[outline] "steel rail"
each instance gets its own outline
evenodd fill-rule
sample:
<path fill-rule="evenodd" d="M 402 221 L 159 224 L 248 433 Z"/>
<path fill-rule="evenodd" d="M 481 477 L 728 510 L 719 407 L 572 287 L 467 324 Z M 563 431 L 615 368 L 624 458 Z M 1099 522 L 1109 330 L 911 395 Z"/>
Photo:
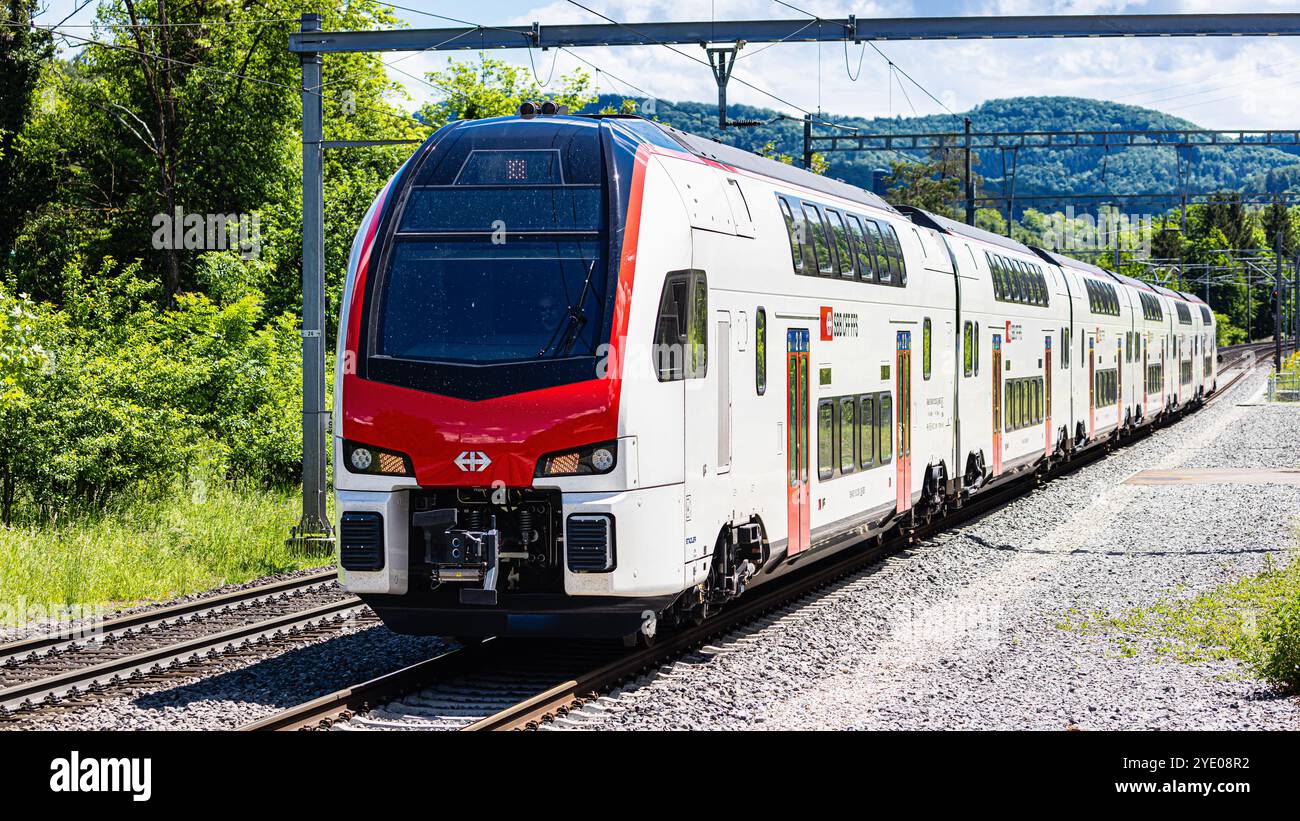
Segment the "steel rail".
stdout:
<path fill-rule="evenodd" d="M 48 651 L 80 644 L 100 641 L 105 636 L 127 631 L 160 626 L 174 619 L 203 613 L 221 611 L 231 606 L 302 590 L 328 582 L 337 576 L 337 568 L 330 568 L 296 578 L 281 580 L 159 608 L 118 616 L 107 617 L 101 622 L 84 625 L 98 631 L 92 635 L 81 635 L 83 627 L 72 623 L 55 624 L 52 631 L 13 642 L 0 645 L 0 664 L 43 650 Z"/>
<path fill-rule="evenodd" d="M 270 638 L 294 630 L 316 626 L 324 620 L 351 611 L 362 612 L 366 607 L 354 599 L 346 599 L 240 626 L 215 634 L 166 645 L 108 661 L 0 689 L 0 710 L 11 711 L 35 707 L 43 703 L 118 683 L 133 675 L 163 670 L 179 661 L 195 661 L 262 638 Z"/>

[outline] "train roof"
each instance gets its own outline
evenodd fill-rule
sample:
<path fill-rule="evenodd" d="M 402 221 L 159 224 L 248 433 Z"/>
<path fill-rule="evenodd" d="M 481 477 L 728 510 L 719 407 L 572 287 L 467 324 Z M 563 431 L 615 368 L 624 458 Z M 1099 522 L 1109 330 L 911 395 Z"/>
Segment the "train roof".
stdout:
<path fill-rule="evenodd" d="M 740 148 L 718 142 L 674 128 L 665 124 L 636 117 L 623 117 L 619 119 L 639 120 L 650 123 L 672 138 L 690 153 L 699 157 L 791 184 L 817 191 L 893 213 L 898 213 L 897 209 L 881 197 L 858 187 L 758 155 Z"/>
<path fill-rule="evenodd" d="M 1121 282 L 1126 281 L 1121 276 L 1097 265 L 1059 254 L 1043 248 L 1035 246 L 1033 250 L 1043 259 L 1064 268 L 1068 268 L 1104 279 Z"/>
<path fill-rule="evenodd" d="M 1155 293 L 1154 288 L 1148 283 L 1138 279 L 1121 274 L 1114 274 L 1115 277 L 1126 284 L 1138 290 L 1143 290 Z"/>
<path fill-rule="evenodd" d="M 899 206 L 898 210 L 909 217 L 918 224 L 952 235 L 961 236 L 1004 248 L 1005 249 L 1032 256 L 1034 252 L 1030 247 L 1009 238 L 912 206 Z"/>

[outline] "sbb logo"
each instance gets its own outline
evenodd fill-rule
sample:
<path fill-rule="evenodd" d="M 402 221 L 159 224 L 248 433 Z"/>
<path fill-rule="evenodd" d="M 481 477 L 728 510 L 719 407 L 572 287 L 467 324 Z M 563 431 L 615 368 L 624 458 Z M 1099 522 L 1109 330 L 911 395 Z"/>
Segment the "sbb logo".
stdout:
<path fill-rule="evenodd" d="M 831 341 L 834 337 L 834 312 L 832 307 L 823 306 L 820 310 L 821 314 L 821 341 Z"/>

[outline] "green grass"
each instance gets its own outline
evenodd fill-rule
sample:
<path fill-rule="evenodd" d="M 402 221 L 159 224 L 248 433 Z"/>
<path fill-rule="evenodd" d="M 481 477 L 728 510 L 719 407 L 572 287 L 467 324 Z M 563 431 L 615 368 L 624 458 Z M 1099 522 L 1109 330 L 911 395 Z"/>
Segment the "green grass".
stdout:
<path fill-rule="evenodd" d="M 1056 625 L 1062 629 L 1107 635 L 1114 640 L 1119 655 L 1133 658 L 1148 645 L 1157 655 L 1185 662 L 1231 659 L 1244 663 L 1255 675 L 1285 690 L 1300 690 L 1300 555 L 1294 554 L 1282 563 L 1268 558 L 1263 572 L 1222 585 L 1211 591 L 1188 598 L 1166 597 L 1149 608 L 1140 608 L 1119 615 L 1100 613 L 1085 615 L 1075 611 L 1065 614 Z"/>
<path fill-rule="evenodd" d="M 300 502 L 297 490 L 248 490 L 200 486 L 163 497 L 122 502 L 102 513 L 57 523 L 0 529 L 0 624 L 26 621 L 31 614 L 67 606 L 74 615 L 78 608 L 119 608 L 147 601 L 160 600 L 279 572 L 328 564 L 333 558 L 302 557 L 284 545 L 289 526 L 297 520 Z"/>

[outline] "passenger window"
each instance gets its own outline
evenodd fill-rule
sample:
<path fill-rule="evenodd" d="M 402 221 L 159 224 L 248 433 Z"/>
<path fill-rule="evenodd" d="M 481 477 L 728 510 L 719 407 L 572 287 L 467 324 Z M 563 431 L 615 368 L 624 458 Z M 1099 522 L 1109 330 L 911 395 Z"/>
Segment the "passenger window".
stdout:
<path fill-rule="evenodd" d="M 812 244 L 818 273 L 829 274 L 833 272 L 829 244 L 827 239 L 825 225 L 816 206 L 804 202 L 803 211 L 807 224 L 807 228 Z"/>
<path fill-rule="evenodd" d="M 906 286 L 907 281 L 907 273 L 904 255 L 900 240 L 893 226 L 888 224 L 886 241 L 890 248 L 892 258 L 891 265 L 898 285 Z"/>
<path fill-rule="evenodd" d="M 875 438 L 873 434 L 875 422 L 874 409 L 875 404 L 872 396 L 861 396 L 859 400 L 859 434 L 858 441 L 860 445 L 860 466 L 864 469 L 870 468 L 874 464 L 875 444 Z"/>
<path fill-rule="evenodd" d="M 834 474 L 834 406 L 830 399 L 819 400 L 818 409 L 818 471 L 819 479 L 824 480 L 832 478 Z"/>
<path fill-rule="evenodd" d="M 879 282 L 886 285 L 893 284 L 894 279 L 893 272 L 893 267 L 890 262 L 888 253 L 881 232 L 879 224 L 869 219 L 864 223 L 875 252 L 878 265 L 877 269 Z"/>
<path fill-rule="evenodd" d="M 891 394 L 885 393 L 879 396 L 880 407 L 879 422 L 877 430 L 878 434 L 878 442 L 879 464 L 888 464 L 892 459 L 893 437 L 893 406 Z"/>
<path fill-rule="evenodd" d="M 759 396 L 765 395 L 767 382 L 767 367 L 766 344 L 767 334 L 765 309 L 761 306 L 756 309 L 755 320 L 755 346 L 756 390 Z"/>
<path fill-rule="evenodd" d="M 931 377 L 932 343 L 932 325 L 930 317 L 925 317 L 923 323 L 923 343 L 922 348 L 923 360 L 922 364 L 923 368 L 923 380 L 928 381 Z"/>
<path fill-rule="evenodd" d="M 875 277 L 872 258 L 872 253 L 859 218 L 855 215 L 849 214 L 846 218 L 854 247 L 858 270 L 858 276 L 861 281 L 872 282 Z"/>
<path fill-rule="evenodd" d="M 840 453 L 840 473 L 845 474 L 853 473 L 856 468 L 856 460 L 855 437 L 858 427 L 856 410 L 857 406 L 856 402 L 852 397 L 839 399 L 839 417 L 838 421 Z"/>
<path fill-rule="evenodd" d="M 804 232 L 802 224 L 797 225 L 789 204 L 784 198 L 778 197 L 779 207 L 786 225 L 791 251 L 793 267 L 796 272 L 801 272 L 803 267 L 803 260 L 802 247 L 804 243 Z"/>
<path fill-rule="evenodd" d="M 973 356 L 974 364 L 974 375 L 978 377 L 980 370 L 980 361 L 981 357 L 980 340 L 980 326 L 978 322 L 974 323 L 974 352 Z"/>
<path fill-rule="evenodd" d="M 836 251 L 840 276 L 846 278 L 853 278 L 855 273 L 853 256 L 848 233 L 842 216 L 838 211 L 827 209 L 826 213 L 831 225 Z"/>

